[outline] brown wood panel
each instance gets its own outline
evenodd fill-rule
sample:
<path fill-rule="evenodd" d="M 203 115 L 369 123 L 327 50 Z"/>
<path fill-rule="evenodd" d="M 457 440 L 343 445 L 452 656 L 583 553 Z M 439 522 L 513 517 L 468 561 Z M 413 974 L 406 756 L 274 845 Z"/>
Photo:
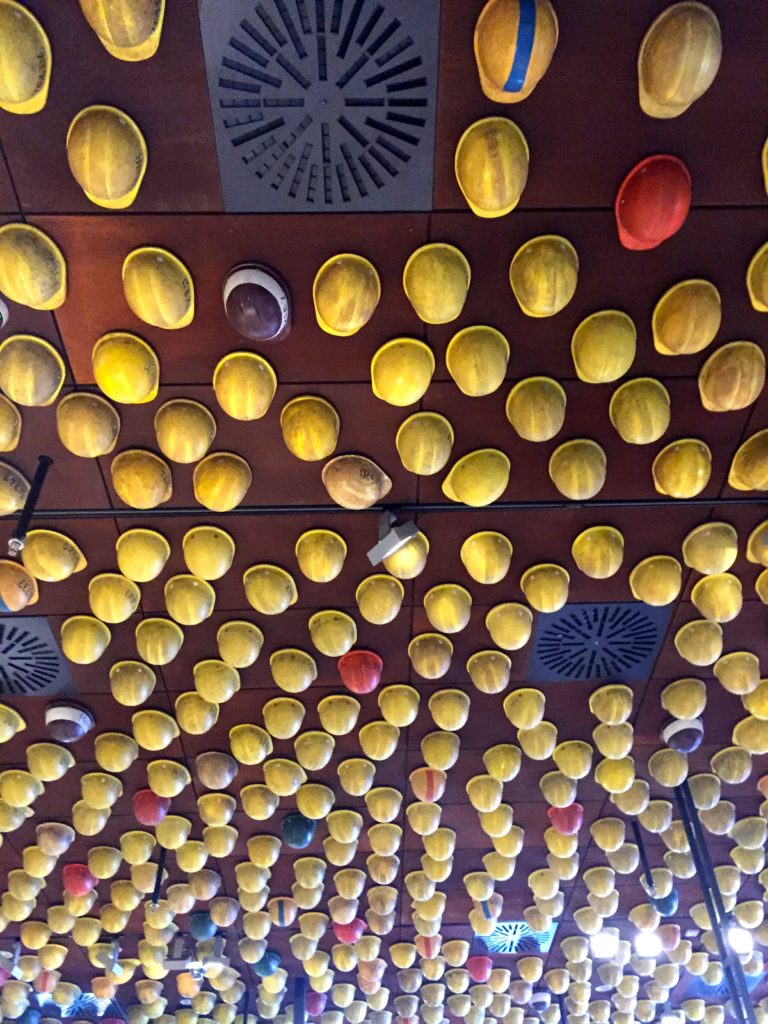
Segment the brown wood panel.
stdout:
<path fill-rule="evenodd" d="M 620 181 L 637 161 L 652 153 L 673 153 L 686 161 L 692 176 L 694 205 L 764 205 L 766 201 L 759 158 L 766 131 L 753 117 L 754 104 L 768 100 L 768 84 L 751 73 L 761 63 L 760 39 L 768 27 L 768 16 L 760 0 L 745 0 L 737 6 L 727 0 L 714 0 L 710 5 L 721 21 L 724 59 L 711 89 L 681 117 L 669 120 L 652 119 L 642 112 L 637 97 L 636 57 L 645 31 L 667 4 L 658 0 L 643 0 L 627 5 L 590 0 L 556 5 L 560 33 L 558 46 L 548 72 L 528 99 L 515 104 L 496 104 L 485 97 L 480 87 L 473 52 L 474 26 L 485 0 L 448 1 L 443 8 L 434 201 L 435 209 L 465 209 L 453 170 L 454 149 L 463 131 L 478 118 L 504 115 L 519 124 L 530 146 L 530 176 L 521 201 L 522 208 L 612 207 Z M 712 160 L 712 138 L 728 136 L 728 161 Z"/>
<path fill-rule="evenodd" d="M 40 19 L 50 39 L 53 55 L 53 68 L 48 103 L 38 115 L 23 117 L 2 113 L 2 139 L 24 211 L 68 213 L 103 213 L 85 196 L 69 170 L 66 151 L 66 134 L 73 117 L 86 106 L 103 103 L 123 109 L 139 124 L 148 146 L 148 169 L 132 211 L 221 211 L 223 207 L 197 10 L 194 0 L 183 0 L 167 5 L 160 46 L 154 58 L 138 64 L 116 60 L 106 51 L 82 15 L 77 0 L 65 0 L 53 4 L 40 0 L 30 0 L 29 8 Z"/>
<path fill-rule="evenodd" d="M 259 347 L 274 364 L 281 383 L 368 380 L 372 354 L 386 341 L 399 334 L 422 336 L 424 330 L 401 289 L 402 270 L 410 253 L 427 240 L 427 215 L 385 215 L 346 215 L 179 217 L 36 218 L 36 222 L 56 236 L 72 268 L 69 298 L 57 315 L 78 383 L 93 382 L 90 353 L 98 337 L 110 330 L 125 329 L 138 333 L 154 345 L 160 358 L 162 381 L 167 384 L 209 383 L 218 360 L 229 351 L 254 346 L 234 332 L 224 313 L 221 290 L 227 273 L 237 264 L 251 260 L 269 262 L 285 276 L 292 292 L 294 329 L 280 345 Z M 174 251 L 189 267 L 196 287 L 196 315 L 192 324 L 178 332 L 153 329 L 135 317 L 125 301 L 121 280 L 121 266 L 126 255 L 140 245 L 158 245 Z M 358 252 L 373 260 L 382 281 L 383 299 L 369 324 L 352 338 L 338 338 L 325 334 L 315 323 L 311 288 L 316 273 L 325 260 L 341 252 Z"/>

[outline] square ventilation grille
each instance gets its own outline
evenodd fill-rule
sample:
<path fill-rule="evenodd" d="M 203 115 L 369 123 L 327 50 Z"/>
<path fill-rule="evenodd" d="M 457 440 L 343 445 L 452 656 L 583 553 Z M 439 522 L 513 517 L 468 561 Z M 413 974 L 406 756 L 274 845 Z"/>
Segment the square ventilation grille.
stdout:
<path fill-rule="evenodd" d="M 529 681 L 545 682 L 596 681 L 635 683 L 648 680 L 664 636 L 672 606 L 657 608 L 637 602 L 596 604 L 569 604 L 557 613 L 537 615 L 531 656 L 527 676 Z"/>
<path fill-rule="evenodd" d="M 225 208 L 228 212 L 299 212 L 426 211 L 432 207 L 436 94 L 441 0 L 199 0 L 199 12 Z"/>
<path fill-rule="evenodd" d="M 45 616 L 0 616 L 0 699 L 47 696 L 65 692 L 73 693 L 75 689 L 66 661 Z"/>
<path fill-rule="evenodd" d="M 552 924 L 546 931 L 535 931 L 524 921 L 500 921 L 492 933 L 487 936 L 474 935 L 473 945 L 490 953 L 503 955 L 549 953 L 556 932 L 557 924 Z"/>

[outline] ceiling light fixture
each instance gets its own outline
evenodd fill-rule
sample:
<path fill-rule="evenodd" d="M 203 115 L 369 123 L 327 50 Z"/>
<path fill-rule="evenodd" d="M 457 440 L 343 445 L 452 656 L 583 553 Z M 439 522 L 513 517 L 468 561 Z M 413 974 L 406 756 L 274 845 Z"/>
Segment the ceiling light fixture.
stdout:
<path fill-rule="evenodd" d="M 751 932 L 736 923 L 732 923 L 727 927 L 726 936 L 729 944 L 732 950 L 739 956 L 752 954 L 754 947 L 754 941 Z"/>
<path fill-rule="evenodd" d="M 619 936 L 617 931 L 613 929 L 604 929 L 590 938 L 590 946 L 593 956 L 598 959 L 611 959 L 617 954 L 619 946 Z"/>
<path fill-rule="evenodd" d="M 379 539 L 376 545 L 367 552 L 368 559 L 373 566 L 380 564 L 384 559 L 394 554 L 417 535 L 419 531 L 414 520 L 408 520 L 397 524 L 397 513 L 390 511 L 385 511 L 380 514 L 378 522 L 378 531 Z"/>
<path fill-rule="evenodd" d="M 656 932 L 652 931 L 639 931 L 635 937 L 634 942 L 635 952 L 641 957 L 654 959 L 659 956 L 662 950 L 662 944 Z"/>

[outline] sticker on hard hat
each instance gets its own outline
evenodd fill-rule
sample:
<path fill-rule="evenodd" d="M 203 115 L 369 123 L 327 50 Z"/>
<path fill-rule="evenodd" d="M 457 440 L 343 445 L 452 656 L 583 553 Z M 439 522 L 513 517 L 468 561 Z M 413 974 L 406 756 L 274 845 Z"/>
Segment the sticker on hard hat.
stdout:
<path fill-rule="evenodd" d="M 533 50 L 536 27 L 536 0 L 519 0 L 519 11 L 518 30 L 515 51 L 509 76 L 503 88 L 505 92 L 518 92 L 522 90 L 528 71 Z"/>

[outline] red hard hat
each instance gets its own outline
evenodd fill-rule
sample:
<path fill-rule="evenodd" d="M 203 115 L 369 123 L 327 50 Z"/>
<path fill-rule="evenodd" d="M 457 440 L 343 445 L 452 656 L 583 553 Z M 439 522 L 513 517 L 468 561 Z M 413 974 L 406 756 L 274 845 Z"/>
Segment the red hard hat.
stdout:
<path fill-rule="evenodd" d="M 686 166 L 679 158 L 669 155 L 653 155 L 639 162 L 629 173 L 621 184 L 616 198 L 615 211 L 620 242 L 626 248 L 633 250 L 646 250 L 654 248 L 673 235 L 681 228 L 689 212 L 691 201 L 691 178 Z"/>
<path fill-rule="evenodd" d="M 169 798 L 159 796 L 150 789 L 142 789 L 134 793 L 132 800 L 134 814 L 139 823 L 148 826 L 154 826 L 164 819 L 170 808 L 171 802 Z"/>
<path fill-rule="evenodd" d="M 340 943 L 350 945 L 358 941 L 364 933 L 366 926 L 366 922 L 359 918 L 354 918 L 351 922 L 344 924 L 333 922 L 333 930 L 336 937 Z"/>
<path fill-rule="evenodd" d="M 491 957 L 480 955 L 473 955 L 468 958 L 466 962 L 466 967 L 472 980 L 477 983 L 485 983 L 489 978 L 493 965 Z"/>
<path fill-rule="evenodd" d="M 383 667 L 382 659 L 372 651 L 363 649 L 353 649 L 341 656 L 338 661 L 338 668 L 343 684 L 352 692 L 356 694 L 366 694 L 372 692 L 379 684 Z"/>
<path fill-rule="evenodd" d="M 306 995 L 306 1011 L 308 1015 L 313 1017 L 318 1016 L 324 1012 L 327 1000 L 326 994 L 313 991 L 308 991 Z"/>
<path fill-rule="evenodd" d="M 98 880 L 90 871 L 86 864 L 76 863 L 63 866 L 63 886 L 66 893 L 72 896 L 83 896 L 88 894 L 96 887 Z"/>
<path fill-rule="evenodd" d="M 554 829 L 564 835 L 572 835 L 578 832 L 582 824 L 584 811 L 583 807 L 578 803 L 573 803 L 565 807 L 549 807 L 547 812 L 552 826 Z"/>

